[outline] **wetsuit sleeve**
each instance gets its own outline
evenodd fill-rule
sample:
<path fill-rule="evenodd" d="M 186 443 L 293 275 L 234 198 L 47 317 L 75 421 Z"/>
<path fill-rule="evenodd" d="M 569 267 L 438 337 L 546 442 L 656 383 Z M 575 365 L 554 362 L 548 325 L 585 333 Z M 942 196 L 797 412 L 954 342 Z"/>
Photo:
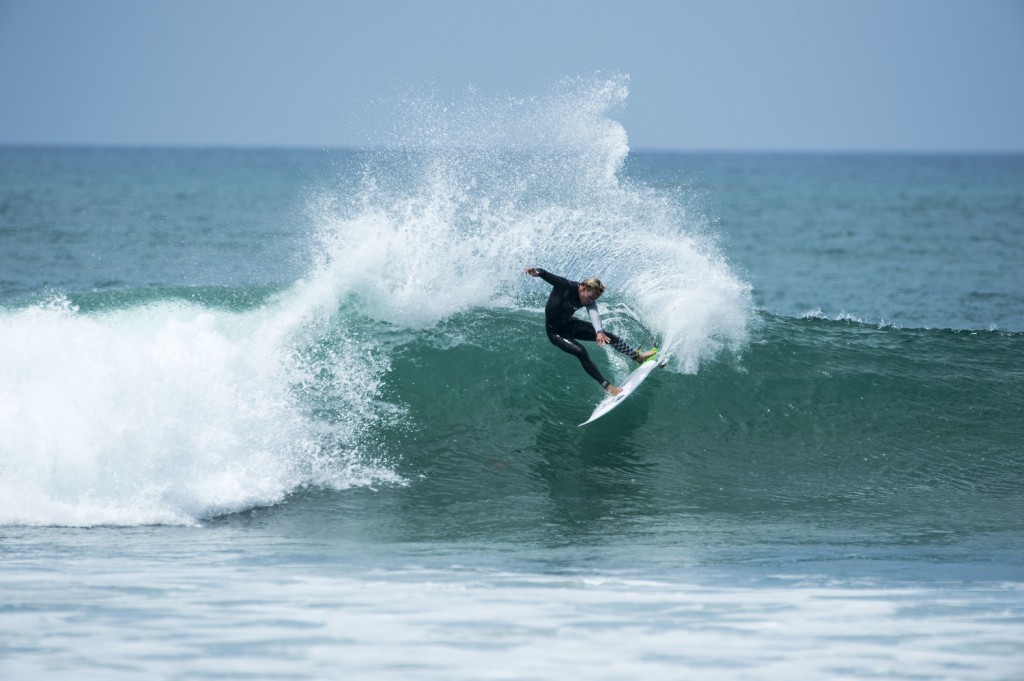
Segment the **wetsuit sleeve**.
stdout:
<path fill-rule="evenodd" d="M 587 312 L 590 318 L 596 334 L 603 332 L 603 328 L 598 310 L 596 304 L 594 303 L 586 306 Z"/>
<path fill-rule="evenodd" d="M 565 278 L 553 274 L 541 268 L 536 268 L 539 275 L 544 281 L 555 287 L 564 288 L 573 288 L 574 284 Z"/>

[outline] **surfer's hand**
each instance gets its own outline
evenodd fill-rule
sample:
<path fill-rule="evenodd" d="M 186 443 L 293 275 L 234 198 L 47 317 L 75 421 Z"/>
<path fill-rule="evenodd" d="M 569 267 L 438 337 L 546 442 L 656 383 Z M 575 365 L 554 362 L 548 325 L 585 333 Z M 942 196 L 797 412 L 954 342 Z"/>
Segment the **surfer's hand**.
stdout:
<path fill-rule="evenodd" d="M 596 339 L 599 346 L 602 346 L 606 344 L 610 343 L 610 340 L 606 333 L 605 334 L 603 331 L 596 334 Z"/>
<path fill-rule="evenodd" d="M 539 272 L 536 268 L 532 267 L 528 267 L 523 271 L 527 274 L 531 276 L 535 277 L 539 276 Z"/>

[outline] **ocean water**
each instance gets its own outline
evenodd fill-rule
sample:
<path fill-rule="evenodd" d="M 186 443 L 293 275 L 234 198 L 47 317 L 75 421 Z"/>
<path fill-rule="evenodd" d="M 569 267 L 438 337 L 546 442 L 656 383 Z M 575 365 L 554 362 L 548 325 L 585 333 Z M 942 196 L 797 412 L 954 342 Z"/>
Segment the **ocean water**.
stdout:
<path fill-rule="evenodd" d="M 1024 157 L 1017 155 L 746 155 L 633 152 L 617 116 L 627 97 L 624 81 L 572 81 L 525 99 L 413 100 L 380 144 L 360 150 L 0 148 L 0 677 L 7 679 L 565 679 L 1024 679 Z M 657 342 L 670 359 L 625 405 L 592 426 L 578 429 L 602 394 L 574 360 L 548 344 L 542 331 L 546 284 L 521 273 L 529 265 L 573 277 L 600 276 L 610 289 L 601 302 L 605 324 L 638 346 Z M 590 348 L 605 372 L 621 380 L 630 368 L 612 352 Z"/>

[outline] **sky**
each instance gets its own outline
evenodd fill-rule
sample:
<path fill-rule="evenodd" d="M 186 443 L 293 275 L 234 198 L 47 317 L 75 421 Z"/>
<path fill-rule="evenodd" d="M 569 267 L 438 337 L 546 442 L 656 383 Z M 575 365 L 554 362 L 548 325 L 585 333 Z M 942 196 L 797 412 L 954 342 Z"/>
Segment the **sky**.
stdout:
<path fill-rule="evenodd" d="M 1024 152 L 1024 0 L 338 0 L 0 0 L 0 145 L 296 146 L 321 148 L 372 144 L 382 108 L 423 87 L 456 98 L 470 88 L 489 96 L 532 96 L 563 79 L 605 73 L 629 75 L 629 102 L 615 117 L 625 126 L 632 149 L 699 151 L 945 151 Z"/>

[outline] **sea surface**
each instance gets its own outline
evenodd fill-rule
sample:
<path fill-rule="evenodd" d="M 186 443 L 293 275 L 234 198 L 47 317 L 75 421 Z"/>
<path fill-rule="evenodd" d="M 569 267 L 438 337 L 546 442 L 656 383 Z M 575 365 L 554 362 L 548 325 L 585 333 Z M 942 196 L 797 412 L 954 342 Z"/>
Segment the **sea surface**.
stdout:
<path fill-rule="evenodd" d="M 0 679 L 23 679 L 1016 679 L 1024 674 L 1024 155 L 702 154 L 633 151 L 618 117 L 627 97 L 624 82 L 572 82 L 530 98 L 415 103 L 379 143 L 351 150 L 0 148 Z M 575 278 L 598 275 L 609 287 L 600 304 L 605 325 L 639 347 L 658 343 L 669 363 L 611 415 L 580 429 L 603 393 L 574 360 L 547 343 L 542 326 L 547 285 L 522 273 L 530 265 Z M 615 352 L 589 347 L 605 373 L 621 381 L 631 369 Z"/>

